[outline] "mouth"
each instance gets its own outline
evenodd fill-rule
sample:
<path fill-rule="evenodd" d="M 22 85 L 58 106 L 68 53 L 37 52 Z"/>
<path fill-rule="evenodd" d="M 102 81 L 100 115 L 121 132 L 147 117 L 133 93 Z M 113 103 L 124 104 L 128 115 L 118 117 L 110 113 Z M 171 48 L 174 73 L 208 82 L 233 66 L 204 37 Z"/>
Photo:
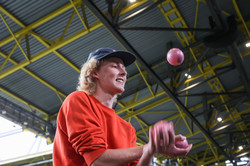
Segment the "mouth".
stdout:
<path fill-rule="evenodd" d="M 122 79 L 117 79 L 116 81 L 120 83 L 123 83 L 125 81 Z"/>

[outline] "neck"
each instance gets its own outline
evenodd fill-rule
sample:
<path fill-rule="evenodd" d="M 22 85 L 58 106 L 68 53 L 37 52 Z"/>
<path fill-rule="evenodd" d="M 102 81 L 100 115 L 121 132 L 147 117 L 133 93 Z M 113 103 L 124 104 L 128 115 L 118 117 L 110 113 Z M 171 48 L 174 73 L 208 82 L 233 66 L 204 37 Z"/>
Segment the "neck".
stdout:
<path fill-rule="evenodd" d="M 113 95 L 106 93 L 104 93 L 96 92 L 92 95 L 104 105 L 110 108 L 112 108 L 115 97 L 115 95 Z"/>

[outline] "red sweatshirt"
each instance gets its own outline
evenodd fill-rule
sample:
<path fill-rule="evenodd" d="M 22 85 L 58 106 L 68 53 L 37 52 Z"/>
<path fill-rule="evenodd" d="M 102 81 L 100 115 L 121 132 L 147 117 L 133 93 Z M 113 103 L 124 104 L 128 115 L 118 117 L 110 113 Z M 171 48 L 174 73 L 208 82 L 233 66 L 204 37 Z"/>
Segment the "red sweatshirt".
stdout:
<path fill-rule="evenodd" d="M 57 130 L 55 135 L 53 151 L 53 166 L 62 166 L 66 165 L 75 166 L 89 166 L 95 160 L 107 149 L 114 149 L 134 147 L 136 146 L 136 139 L 135 130 L 131 124 L 122 119 L 116 114 L 114 110 L 108 107 L 99 102 L 96 98 L 91 95 L 89 95 L 82 91 L 76 91 L 71 94 L 67 97 L 62 105 L 57 118 Z M 136 165 L 137 161 L 132 163 L 126 165 Z"/>

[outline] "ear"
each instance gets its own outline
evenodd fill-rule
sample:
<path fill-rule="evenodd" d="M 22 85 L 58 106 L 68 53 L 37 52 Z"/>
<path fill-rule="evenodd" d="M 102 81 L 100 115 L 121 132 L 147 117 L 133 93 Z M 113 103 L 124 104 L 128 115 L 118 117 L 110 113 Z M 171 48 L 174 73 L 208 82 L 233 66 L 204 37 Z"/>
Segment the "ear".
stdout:
<path fill-rule="evenodd" d="M 95 71 L 92 73 L 92 77 L 95 79 L 98 79 L 99 77 L 99 75 L 97 71 Z"/>

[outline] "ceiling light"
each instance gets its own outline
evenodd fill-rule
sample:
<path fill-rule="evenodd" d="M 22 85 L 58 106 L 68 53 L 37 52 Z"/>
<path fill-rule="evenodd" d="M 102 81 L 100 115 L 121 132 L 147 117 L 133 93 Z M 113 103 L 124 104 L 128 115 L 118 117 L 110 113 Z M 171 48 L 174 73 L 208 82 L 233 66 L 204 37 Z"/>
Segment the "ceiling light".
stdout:
<path fill-rule="evenodd" d="M 2 114 L 6 114 L 6 111 L 4 110 L 2 110 Z"/>
<path fill-rule="evenodd" d="M 221 122 L 222 120 L 221 116 L 220 118 L 219 116 L 217 119 L 218 122 Z"/>
<path fill-rule="evenodd" d="M 214 130 L 214 132 L 217 132 L 226 128 L 230 126 L 230 124 L 226 124 L 226 125 L 220 127 Z"/>
<path fill-rule="evenodd" d="M 240 161 L 242 162 L 237 162 L 237 165 L 246 165 L 248 163 L 245 161 Z"/>
<path fill-rule="evenodd" d="M 244 152 L 236 156 L 237 158 L 240 157 L 245 156 L 250 152 Z"/>
<path fill-rule="evenodd" d="M 187 77 L 188 75 L 188 73 L 183 74 Z"/>
<path fill-rule="evenodd" d="M 189 76 L 186 78 L 190 79 L 191 77 L 191 75 L 187 75 Z"/>
<path fill-rule="evenodd" d="M 129 0 L 130 3 L 132 3 L 136 2 L 136 0 Z"/>
<path fill-rule="evenodd" d="M 225 165 L 227 166 L 233 166 L 233 164 L 232 163 L 228 163 L 228 164 Z"/>
<path fill-rule="evenodd" d="M 250 42 L 248 42 L 244 45 L 247 47 L 250 47 Z"/>
<path fill-rule="evenodd" d="M 26 126 L 27 124 L 28 126 L 28 122 L 25 121 L 25 122 L 22 123 Z"/>
<path fill-rule="evenodd" d="M 248 161 L 249 160 L 248 157 L 241 157 L 240 160 L 243 161 Z"/>
<path fill-rule="evenodd" d="M 241 150 L 243 149 L 243 146 L 239 146 L 238 149 Z"/>

